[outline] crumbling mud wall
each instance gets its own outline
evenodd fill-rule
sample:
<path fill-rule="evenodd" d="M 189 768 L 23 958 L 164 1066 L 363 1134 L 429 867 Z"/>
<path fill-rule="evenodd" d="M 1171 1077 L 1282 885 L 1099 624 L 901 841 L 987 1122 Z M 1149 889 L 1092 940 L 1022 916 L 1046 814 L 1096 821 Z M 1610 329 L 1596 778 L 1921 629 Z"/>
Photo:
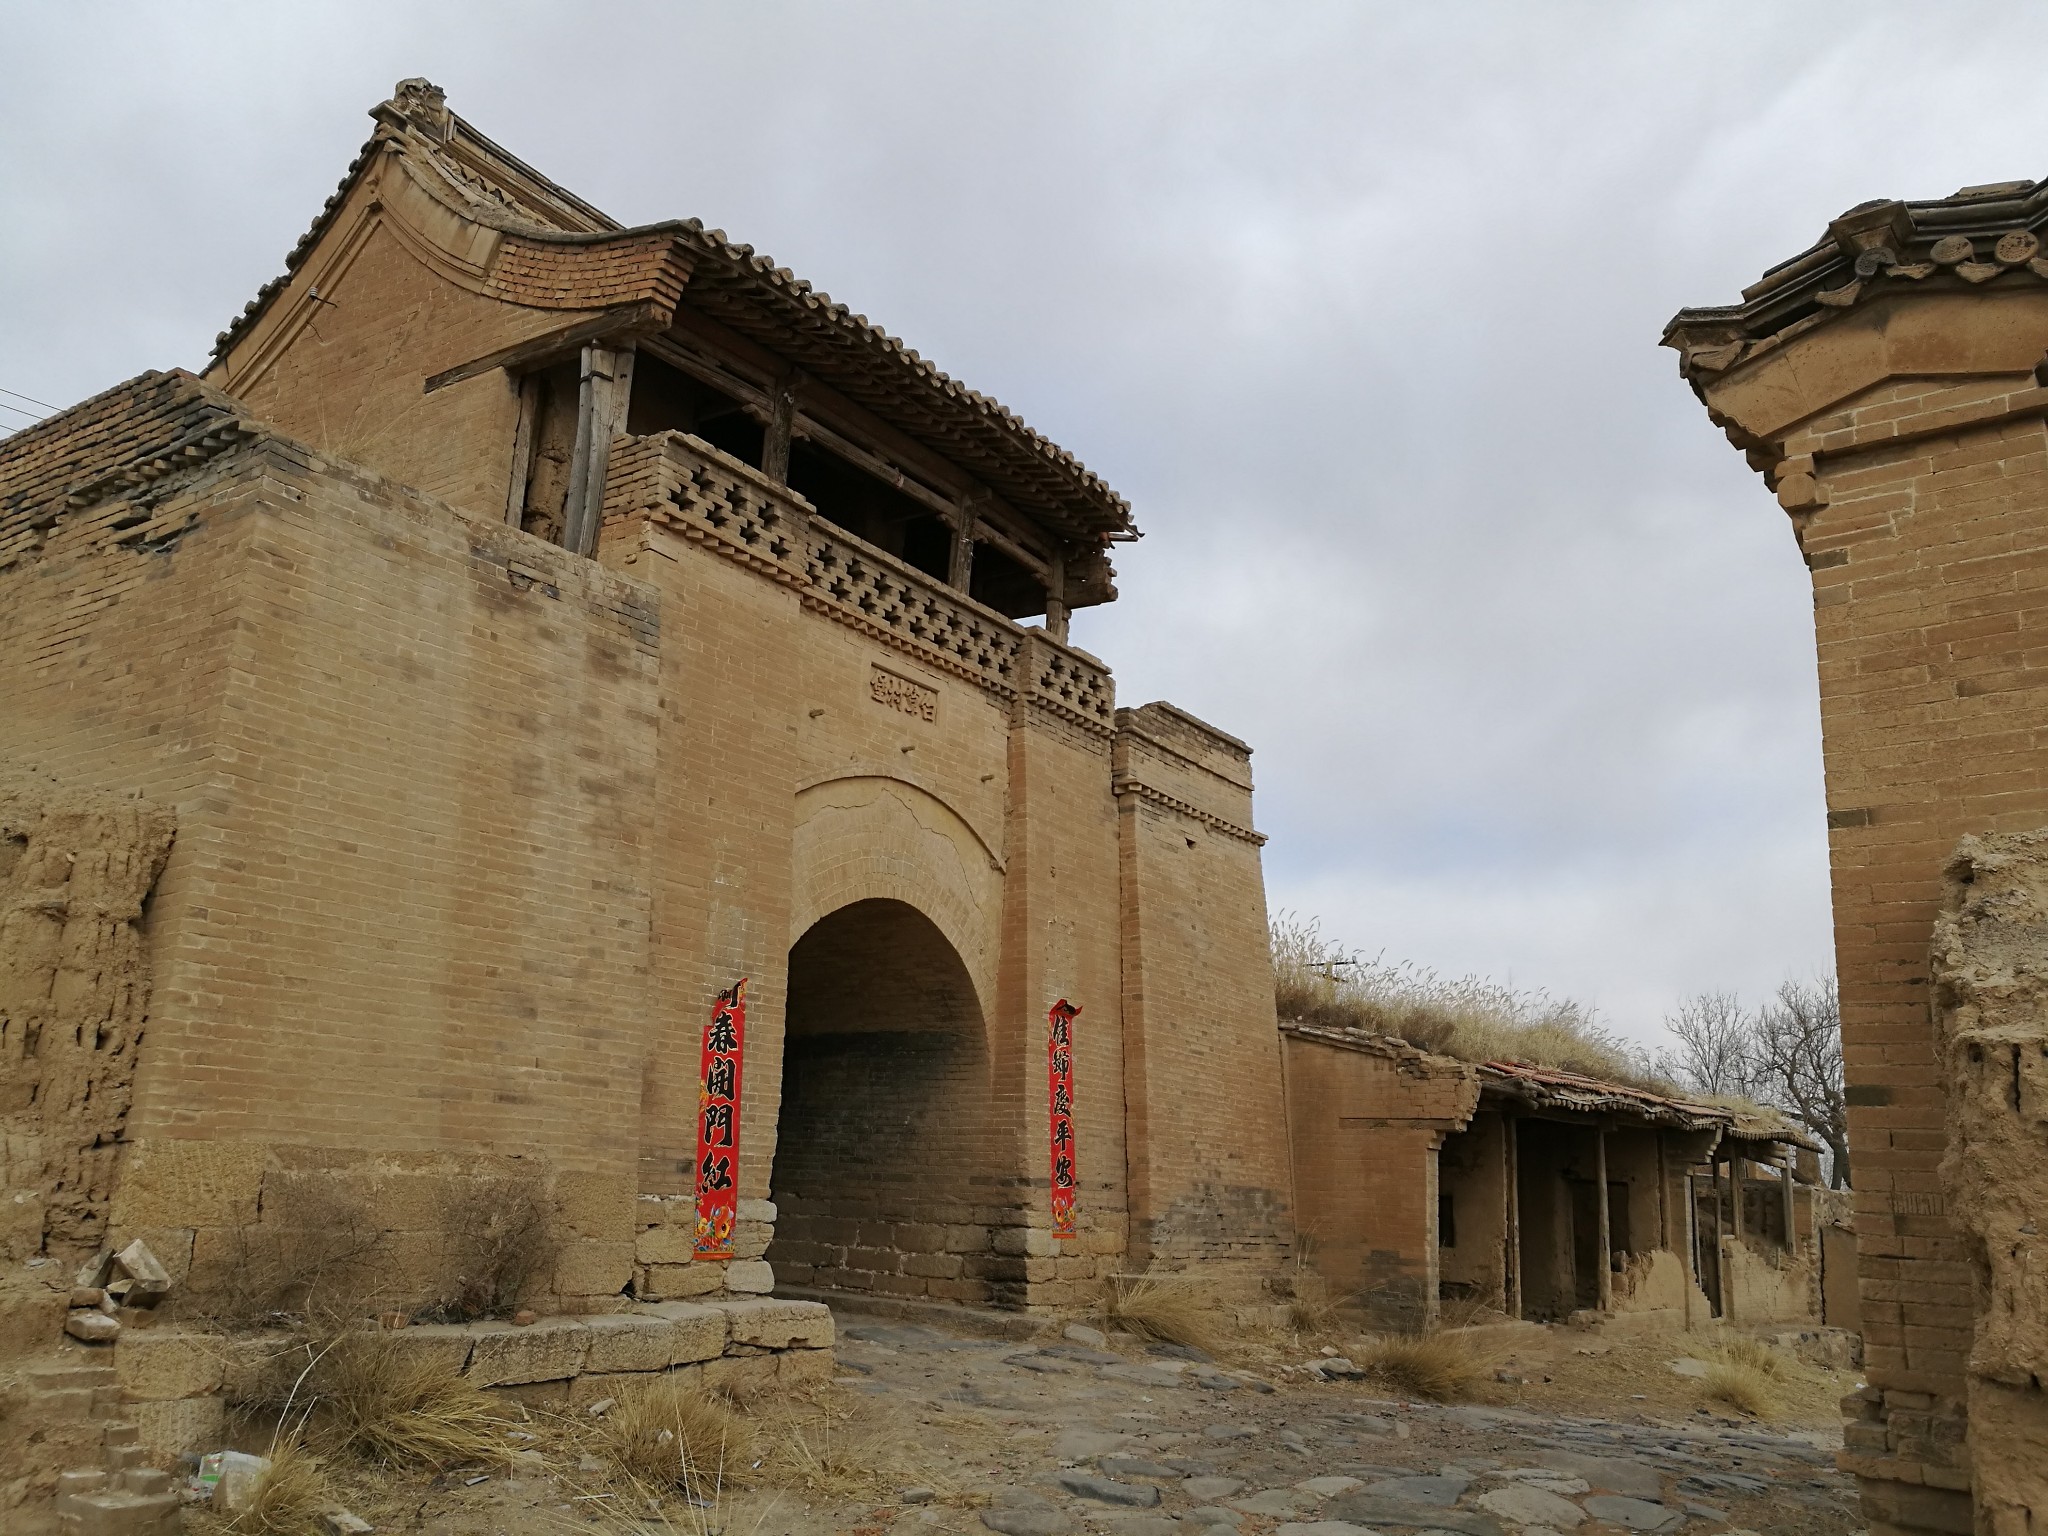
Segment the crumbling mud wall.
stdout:
<path fill-rule="evenodd" d="M 149 982 L 140 925 L 146 899 L 165 865 L 174 834 L 175 814 L 161 805 L 98 791 L 71 789 L 33 774 L 0 766 L 0 1257 L 18 1261 L 48 1252 L 63 1259 L 97 1246 L 103 1236 L 148 1008 Z"/>
<path fill-rule="evenodd" d="M 1950 1215 L 1964 1235 L 1975 1275 L 1975 1327 L 1968 1368 L 1969 1436 L 1979 1532 L 2016 1536 L 2048 1530 L 2048 1250 L 2042 1228 L 2048 1225 L 2048 828 L 2029 832 L 1966 835 L 1945 866 L 1943 898 L 1930 949 L 1934 1026 L 1946 1090 L 1948 1140 L 1939 1172 Z"/>

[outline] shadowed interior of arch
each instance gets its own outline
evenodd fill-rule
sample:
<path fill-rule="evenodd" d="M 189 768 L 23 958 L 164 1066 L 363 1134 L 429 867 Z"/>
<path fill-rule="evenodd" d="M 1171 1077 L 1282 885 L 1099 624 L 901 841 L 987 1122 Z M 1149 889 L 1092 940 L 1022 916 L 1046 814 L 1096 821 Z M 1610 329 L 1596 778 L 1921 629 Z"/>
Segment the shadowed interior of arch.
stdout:
<path fill-rule="evenodd" d="M 791 948 L 781 1107 L 771 1187 L 780 1214 L 769 1258 L 782 1282 L 956 1301 L 1000 1301 L 990 1256 L 991 1230 L 1000 1220 L 986 1176 L 993 1129 L 983 1015 L 967 968 L 943 933 L 915 907 L 892 899 L 867 899 L 841 908 L 816 922 Z"/>

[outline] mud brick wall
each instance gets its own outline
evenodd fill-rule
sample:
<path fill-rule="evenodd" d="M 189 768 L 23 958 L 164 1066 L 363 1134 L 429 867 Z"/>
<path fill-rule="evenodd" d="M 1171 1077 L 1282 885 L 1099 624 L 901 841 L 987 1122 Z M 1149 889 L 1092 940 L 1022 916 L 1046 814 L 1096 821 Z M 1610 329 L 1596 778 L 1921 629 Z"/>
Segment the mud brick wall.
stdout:
<path fill-rule="evenodd" d="M 1283 1029 L 1282 1048 L 1297 1227 L 1309 1258 L 1335 1295 L 1355 1295 L 1376 1327 L 1419 1329 L 1435 1315 L 1440 1271 L 1437 1245 L 1438 1147 L 1445 1137 L 1469 1124 L 1479 1098 L 1475 1068 L 1393 1043 L 1384 1050 L 1351 1049 Z"/>

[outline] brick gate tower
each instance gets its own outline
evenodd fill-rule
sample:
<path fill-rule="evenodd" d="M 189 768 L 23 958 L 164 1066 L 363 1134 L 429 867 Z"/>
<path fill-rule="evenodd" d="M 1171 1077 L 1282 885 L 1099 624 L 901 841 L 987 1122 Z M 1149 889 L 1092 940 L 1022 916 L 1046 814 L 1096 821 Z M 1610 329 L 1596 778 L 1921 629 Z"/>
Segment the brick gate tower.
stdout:
<path fill-rule="evenodd" d="M 2048 260 L 2048 182 L 1975 186 L 1934 202 L 1868 202 L 1836 219 L 1814 247 L 1771 269 L 1732 306 L 1681 310 L 1664 334 L 1710 416 L 1774 491 L 1812 575 L 1868 1387 L 1849 1400 L 1844 1465 L 1859 1474 L 1873 1531 L 2041 1532 L 2048 1520 L 2048 1120 L 2048 965 L 2039 828 L 2048 825 Z"/>

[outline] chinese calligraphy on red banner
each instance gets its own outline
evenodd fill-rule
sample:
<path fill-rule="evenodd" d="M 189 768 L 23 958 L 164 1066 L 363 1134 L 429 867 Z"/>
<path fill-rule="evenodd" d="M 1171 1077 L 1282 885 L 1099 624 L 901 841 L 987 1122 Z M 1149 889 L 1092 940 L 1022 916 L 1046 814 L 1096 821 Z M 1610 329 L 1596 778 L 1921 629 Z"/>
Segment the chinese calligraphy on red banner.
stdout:
<path fill-rule="evenodd" d="M 1072 1113 L 1072 1022 L 1081 1009 L 1062 998 L 1048 1012 L 1048 1076 L 1049 1080 L 1052 1238 L 1073 1239 L 1077 1237 L 1075 1214 L 1077 1168 Z"/>
<path fill-rule="evenodd" d="M 738 1139 L 747 978 L 720 994 L 704 1030 L 700 1062 L 700 1086 L 696 1164 L 696 1222 L 693 1251 L 697 1259 L 732 1259 L 738 1200 Z"/>

